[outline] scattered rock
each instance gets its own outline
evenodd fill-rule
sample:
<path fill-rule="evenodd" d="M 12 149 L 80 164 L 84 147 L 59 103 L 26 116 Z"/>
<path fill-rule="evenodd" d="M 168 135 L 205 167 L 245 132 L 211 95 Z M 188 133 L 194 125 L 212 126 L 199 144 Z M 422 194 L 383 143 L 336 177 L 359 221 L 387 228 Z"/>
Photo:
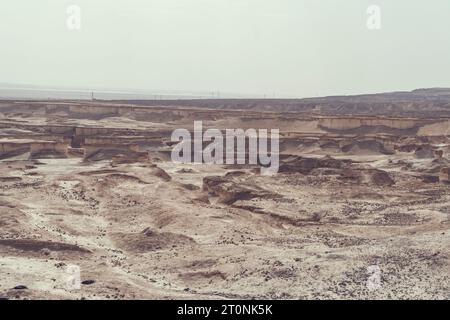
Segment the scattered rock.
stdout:
<path fill-rule="evenodd" d="M 395 182 L 387 172 L 381 170 L 375 169 L 368 171 L 371 176 L 371 181 L 374 185 L 379 186 L 390 186 L 394 184 Z"/>
<path fill-rule="evenodd" d="M 435 183 L 439 182 L 439 178 L 438 176 L 428 175 L 425 175 L 421 176 L 421 178 L 422 182 L 427 183 Z"/>
<path fill-rule="evenodd" d="M 167 232 L 163 232 L 150 228 L 145 228 L 142 232 L 125 234 L 126 233 L 118 233 L 113 235 L 117 244 L 126 250 L 136 252 L 145 252 L 177 247 L 187 246 L 195 244 L 194 239 L 185 235 Z"/>
<path fill-rule="evenodd" d="M 28 288 L 27 286 L 23 285 L 18 285 L 13 288 L 15 290 L 27 290 Z"/>
<path fill-rule="evenodd" d="M 61 263 L 57 263 L 56 262 L 55 267 L 60 268 L 62 268 L 66 266 L 67 265 L 63 262 L 59 262 Z"/>

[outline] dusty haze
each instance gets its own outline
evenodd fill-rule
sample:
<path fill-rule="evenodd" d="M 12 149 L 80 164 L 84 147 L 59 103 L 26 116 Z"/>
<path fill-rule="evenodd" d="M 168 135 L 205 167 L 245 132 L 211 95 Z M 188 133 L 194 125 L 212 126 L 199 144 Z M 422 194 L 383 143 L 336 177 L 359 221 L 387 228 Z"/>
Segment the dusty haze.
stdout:
<path fill-rule="evenodd" d="M 354 0 L 341 1 L 285 0 L 280 1 L 240 0 L 120 0 L 112 2 L 104 0 L 40 1 L 3 1 L 0 5 L 0 39 L 4 44 L 0 53 L 0 82 L 71 88 L 142 89 L 151 91 L 178 90 L 193 92 L 217 92 L 254 97 L 300 97 L 407 90 L 425 87 L 450 86 L 449 74 L 450 70 L 450 45 L 448 39 L 450 3 L 446 0 L 422 1 L 414 0 L 378 1 Z M 66 26 L 66 8 L 73 3 L 81 8 L 81 31 L 69 31 Z M 368 30 L 366 26 L 368 5 L 377 4 L 381 9 L 381 30 Z"/>

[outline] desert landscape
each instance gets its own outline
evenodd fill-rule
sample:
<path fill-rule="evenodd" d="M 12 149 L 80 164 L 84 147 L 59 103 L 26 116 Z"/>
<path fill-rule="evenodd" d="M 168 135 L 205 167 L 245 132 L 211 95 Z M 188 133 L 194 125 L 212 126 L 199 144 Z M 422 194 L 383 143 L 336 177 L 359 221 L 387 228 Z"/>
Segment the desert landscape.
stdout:
<path fill-rule="evenodd" d="M 137 100 L 133 101 L 79 100 L 0 100 L 0 299 L 420 299 L 450 299 L 450 89 L 420 89 L 411 92 L 288 100 Z M 202 121 L 204 128 L 280 129 L 280 165 L 278 175 L 262 176 L 257 165 L 180 164 L 171 161 L 171 133 L 178 128 L 192 129 L 194 121 Z M 79 266 L 82 287 L 73 290 L 67 287 L 69 266 Z M 375 269 L 380 278 L 376 287 L 369 286 Z"/>

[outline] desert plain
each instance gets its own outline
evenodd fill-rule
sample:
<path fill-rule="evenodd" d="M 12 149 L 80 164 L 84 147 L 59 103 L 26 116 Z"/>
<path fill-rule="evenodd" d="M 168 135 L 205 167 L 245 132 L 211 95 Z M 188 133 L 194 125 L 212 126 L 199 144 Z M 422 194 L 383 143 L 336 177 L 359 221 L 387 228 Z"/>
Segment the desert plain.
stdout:
<path fill-rule="evenodd" d="M 291 100 L 84 101 L 46 100 L 33 101 L 0 100 L 0 299 L 420 299 L 450 299 L 450 89 L 424 89 L 404 93 Z M 178 128 L 192 129 L 194 121 L 202 121 L 205 128 L 280 129 L 280 171 L 274 176 L 261 175 L 259 165 L 215 164 L 182 164 L 171 161 L 171 133 Z M 80 287 L 69 287 L 74 268 L 79 268 Z"/>

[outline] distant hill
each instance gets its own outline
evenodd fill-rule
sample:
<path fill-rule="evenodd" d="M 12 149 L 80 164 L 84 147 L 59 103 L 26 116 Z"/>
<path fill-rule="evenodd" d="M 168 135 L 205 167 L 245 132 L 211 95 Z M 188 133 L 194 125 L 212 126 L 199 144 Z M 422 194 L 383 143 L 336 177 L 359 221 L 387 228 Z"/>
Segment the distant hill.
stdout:
<path fill-rule="evenodd" d="M 298 112 L 321 115 L 366 115 L 409 117 L 450 117 L 450 88 L 422 88 L 411 91 L 405 91 L 371 94 L 333 96 L 297 99 L 247 99 L 243 98 L 223 99 L 212 99 L 204 93 L 169 92 L 171 91 L 149 93 L 142 91 L 136 91 L 100 90 L 94 91 L 95 100 L 105 100 L 115 103 L 130 103 L 143 106 L 190 107 L 217 109 L 292 112 Z M 27 85 L 18 87 L 13 84 L 0 84 L 0 99 L 7 100 L 89 100 L 93 97 L 90 90 L 49 89 Z"/>
<path fill-rule="evenodd" d="M 329 115 L 343 115 L 347 114 L 358 115 L 368 115 L 410 117 L 450 117 L 450 88 L 431 88 L 427 89 L 419 89 L 408 92 L 397 92 L 343 96 L 334 96 L 314 98 L 294 99 L 214 99 L 192 100 L 167 100 L 163 101 L 141 100 L 136 100 L 120 101 L 146 106 L 162 106 L 193 107 L 223 109 L 236 109 L 264 111 L 299 112 Z"/>

